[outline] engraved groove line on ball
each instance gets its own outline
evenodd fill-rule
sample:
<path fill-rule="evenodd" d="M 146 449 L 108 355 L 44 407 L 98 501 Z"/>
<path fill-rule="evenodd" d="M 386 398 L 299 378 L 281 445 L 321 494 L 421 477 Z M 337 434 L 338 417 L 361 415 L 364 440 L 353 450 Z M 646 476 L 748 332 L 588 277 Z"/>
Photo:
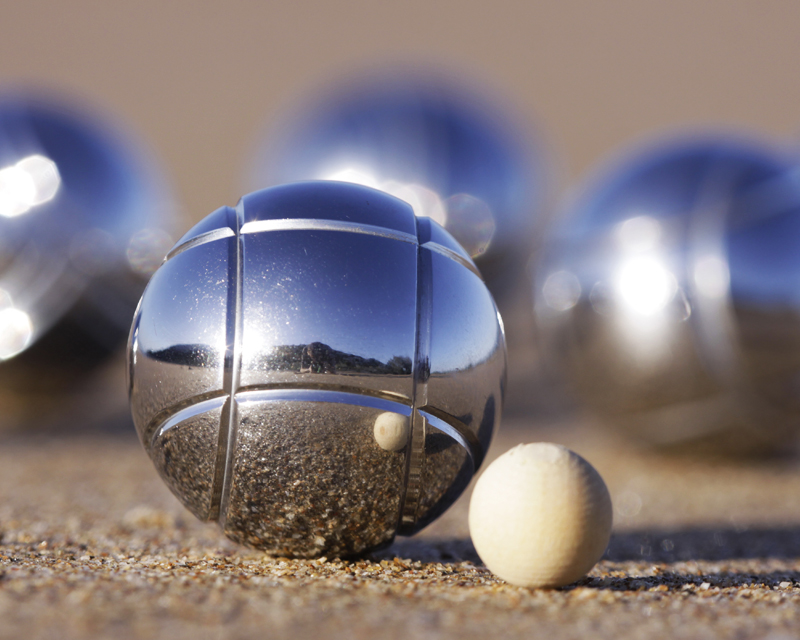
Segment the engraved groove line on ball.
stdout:
<path fill-rule="evenodd" d="M 185 421 L 204 413 L 223 406 L 227 400 L 227 396 L 219 396 L 192 404 L 177 411 L 170 417 L 154 430 L 151 439 L 151 447 L 155 446 L 157 440 L 170 430 Z"/>
<path fill-rule="evenodd" d="M 188 240 L 172 249 L 166 256 L 165 261 L 166 261 L 187 250 L 211 242 L 229 237 L 233 237 L 235 234 L 234 230 L 229 227 L 224 227 L 206 232 Z"/>
<path fill-rule="evenodd" d="M 416 409 L 424 417 L 427 423 L 448 435 L 465 449 L 473 463 L 475 469 L 480 468 L 484 455 L 483 448 L 475 435 L 457 418 L 432 406 L 427 405 Z"/>
<path fill-rule="evenodd" d="M 235 210 L 235 235 L 236 241 L 230 244 L 228 262 L 228 294 L 226 306 L 226 347 L 224 360 L 223 387 L 228 396 L 221 415 L 217 456 L 210 514 L 210 519 L 217 520 L 224 529 L 231 483 L 237 431 L 237 406 L 235 395 L 239 385 L 242 354 L 242 331 L 243 315 L 242 311 L 243 295 L 244 242 L 241 232 L 242 223 L 244 216 L 243 203 L 241 200 Z"/>
<path fill-rule="evenodd" d="M 168 422 L 177 414 L 188 409 L 197 404 L 203 403 L 209 400 L 218 399 L 223 403 L 228 396 L 223 390 L 215 390 L 214 391 L 206 392 L 186 398 L 159 411 L 150 419 L 145 427 L 142 431 L 141 442 L 150 442 L 154 441 L 154 434 Z"/>
<path fill-rule="evenodd" d="M 393 403 L 411 406 L 411 397 L 401 393 L 360 387 L 337 383 L 328 383 L 305 381 L 298 382 L 281 382 L 261 384 L 254 384 L 240 387 L 237 393 L 237 398 L 248 392 L 278 390 L 295 390 L 299 389 L 308 391 L 337 392 L 354 395 L 372 397 L 385 400 Z"/>
<path fill-rule="evenodd" d="M 451 249 L 434 241 L 429 241 L 420 245 L 418 237 L 407 233 L 369 224 L 299 218 L 293 219 L 254 220 L 242 224 L 238 235 L 245 234 L 249 235 L 258 233 L 274 231 L 288 231 L 315 230 L 353 233 L 391 239 L 423 247 L 457 262 L 482 279 L 480 272 L 471 262 Z M 170 259 L 185 251 L 214 241 L 237 236 L 237 232 L 228 226 L 206 232 L 188 240 L 172 249 L 166 256 L 165 261 Z"/>
<path fill-rule="evenodd" d="M 289 401 L 294 402 L 313 402 L 339 404 L 346 404 L 352 406 L 358 406 L 396 413 L 409 417 L 412 412 L 412 407 L 402 403 L 370 395 L 355 393 L 348 393 L 337 390 L 307 389 L 294 388 L 282 388 L 278 389 L 239 391 L 236 396 L 237 402 L 242 405 L 261 402 Z"/>
<path fill-rule="evenodd" d="M 297 219 L 286 219 L 256 220 L 245 223 L 241 230 L 241 234 L 251 234 L 269 231 L 305 230 L 337 231 L 368 235 L 392 239 L 412 244 L 418 244 L 418 238 L 411 234 L 375 225 L 318 219 L 311 219 L 299 218 Z"/>
<path fill-rule="evenodd" d="M 431 241 L 422 244 L 421 246 L 450 259 L 460 264 L 469 270 L 480 279 L 484 280 L 478 269 L 469 261 L 454 251 L 438 243 Z"/>
<path fill-rule="evenodd" d="M 260 400 L 271 401 L 275 399 L 294 401 L 304 401 L 341 403 L 346 396 L 348 404 L 383 410 L 410 416 L 412 411 L 409 398 L 399 394 L 343 385 L 328 384 L 302 385 L 298 383 L 279 383 L 274 385 L 257 385 L 242 387 L 236 393 L 237 404 L 245 404 Z M 159 412 L 148 424 L 143 432 L 143 440 L 150 442 L 153 447 L 157 439 L 165 433 L 186 420 L 206 412 L 223 406 L 230 397 L 227 393 L 220 391 L 197 394 Z"/>
<path fill-rule="evenodd" d="M 421 406 L 427 404 L 427 383 L 430 365 L 430 321 L 431 309 L 430 290 L 432 286 L 432 262 L 430 254 L 418 246 L 416 270 L 416 286 L 415 349 L 412 367 L 412 404 L 414 408 L 411 419 L 410 432 L 410 440 L 407 452 L 405 487 L 405 492 L 401 500 L 398 529 L 406 525 L 410 527 L 415 523 L 422 489 L 421 485 L 425 461 L 425 417 L 416 410 Z M 416 229 L 419 235 L 419 224 Z"/>

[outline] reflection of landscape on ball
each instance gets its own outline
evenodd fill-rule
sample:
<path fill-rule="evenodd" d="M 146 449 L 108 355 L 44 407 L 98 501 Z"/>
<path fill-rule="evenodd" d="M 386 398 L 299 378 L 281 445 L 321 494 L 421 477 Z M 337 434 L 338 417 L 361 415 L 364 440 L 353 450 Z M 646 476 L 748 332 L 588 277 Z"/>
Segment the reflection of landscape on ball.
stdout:
<path fill-rule="evenodd" d="M 228 537 L 274 554 L 303 557 L 358 554 L 389 543 L 397 533 L 410 534 L 425 526 L 455 501 L 481 463 L 500 415 L 505 369 L 504 339 L 496 308 L 470 257 L 443 229 L 426 218 L 416 218 L 407 204 L 370 188 L 332 182 L 308 182 L 269 189 L 243 197 L 236 209 L 224 207 L 198 224 L 172 250 L 147 287 L 132 328 L 129 355 L 129 389 L 134 420 L 142 442 L 169 488 L 199 518 L 218 522 Z"/>
<path fill-rule="evenodd" d="M 252 366 L 256 369 L 277 372 L 316 373 L 348 373 L 399 375 L 410 375 L 412 371 L 412 363 L 409 357 L 395 356 L 385 363 L 375 359 L 342 352 L 320 342 L 313 342 L 307 345 L 280 345 L 273 348 L 270 352 L 252 360 Z M 202 344 L 185 345 L 181 344 L 160 350 L 147 352 L 147 357 L 156 360 L 196 367 L 209 367 L 221 364 L 217 359 L 218 353 Z"/>

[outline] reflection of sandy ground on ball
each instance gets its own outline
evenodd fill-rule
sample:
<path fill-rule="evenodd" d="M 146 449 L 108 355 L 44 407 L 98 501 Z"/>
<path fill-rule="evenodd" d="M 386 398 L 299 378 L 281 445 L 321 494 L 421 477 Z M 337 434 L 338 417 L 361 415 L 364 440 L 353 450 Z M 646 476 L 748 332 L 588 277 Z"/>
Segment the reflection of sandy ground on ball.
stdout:
<path fill-rule="evenodd" d="M 278 403 L 245 417 L 241 412 L 233 494 L 226 532 L 236 540 L 283 555 L 352 554 L 390 539 L 397 522 L 410 428 L 408 419 L 397 414 L 341 405 L 342 409 L 362 412 L 350 419 L 338 412 L 299 410 L 296 404 Z M 197 424 L 187 424 L 173 432 L 150 453 L 163 478 L 190 510 L 199 515 L 207 511 L 216 460 L 214 431 L 207 415 Z M 427 385 L 428 403 L 455 416 L 487 447 L 489 430 L 500 410 L 499 385 L 502 369 L 502 352 L 472 369 L 430 376 Z M 143 358 L 137 364 L 137 375 L 157 381 L 136 397 L 140 408 L 140 429 L 149 421 L 151 429 L 208 393 L 221 393 L 215 384 L 219 368 L 172 364 Z M 423 524 L 438 516 L 467 485 L 473 471 L 466 450 L 450 437 L 429 426 L 425 436 L 418 515 Z M 410 386 L 409 376 L 370 376 L 357 374 L 276 372 L 269 375 L 270 383 L 311 389 L 337 387 L 399 390 Z M 353 505 L 353 513 L 342 507 L 357 496 L 361 499 L 382 495 L 380 514 L 373 503 Z M 296 501 L 300 507 L 289 516 L 283 512 L 286 500 Z M 199 428 L 192 452 L 180 452 L 193 442 L 193 428 Z M 323 477 L 330 480 L 326 488 L 309 486 Z M 358 486 L 362 474 L 372 477 L 370 486 Z M 380 471 L 387 463 L 386 453 L 391 453 L 391 470 Z M 299 463 L 303 470 L 290 477 Z M 148 445 L 152 433 L 144 434 Z M 285 496 L 279 500 L 263 496 Z"/>
<path fill-rule="evenodd" d="M 170 489 L 193 514 L 202 520 L 208 519 L 211 506 L 212 494 L 217 461 L 217 451 L 222 407 L 194 416 L 171 428 L 155 439 L 148 452 L 159 474 Z"/>
<path fill-rule="evenodd" d="M 498 427 L 498 419 L 502 412 L 501 382 L 505 357 L 501 350 L 491 358 L 473 368 L 441 373 L 433 372 L 427 382 L 427 404 L 456 418 L 480 441 L 483 447 L 487 449 L 491 439 L 490 429 Z"/>
<path fill-rule="evenodd" d="M 372 431 L 378 412 L 374 409 L 351 405 L 308 402 L 280 402 L 241 407 L 233 481 L 224 532 L 235 541 L 263 549 L 272 555 L 302 557 L 354 555 L 391 541 L 397 525 L 403 489 L 406 456 L 404 452 L 387 452 L 376 444 Z"/>
<path fill-rule="evenodd" d="M 173 364 L 148 358 L 140 355 L 136 365 L 134 378 L 137 382 L 131 401 L 132 406 L 139 410 L 134 416 L 138 430 L 144 429 L 160 412 L 166 412 L 160 418 L 165 420 L 177 411 L 196 402 L 198 397 L 211 393 L 222 395 L 222 369 L 218 367 L 208 367 Z M 159 425 L 149 425 L 154 428 Z"/>

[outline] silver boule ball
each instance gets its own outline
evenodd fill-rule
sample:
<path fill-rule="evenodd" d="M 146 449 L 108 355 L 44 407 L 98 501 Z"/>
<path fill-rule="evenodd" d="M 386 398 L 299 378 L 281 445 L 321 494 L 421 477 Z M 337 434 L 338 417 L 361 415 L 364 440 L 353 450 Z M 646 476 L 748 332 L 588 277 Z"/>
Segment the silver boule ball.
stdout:
<path fill-rule="evenodd" d="M 146 155 L 116 126 L 83 107 L 49 95 L 7 91 L 0 96 L 0 396 L 4 409 L 2 423 L 10 417 L 9 404 L 19 404 L 23 394 L 29 391 L 45 398 L 63 386 L 72 386 L 125 342 L 133 312 L 147 280 L 174 241 L 169 235 L 174 223 L 174 213 L 164 183 Z"/>
<path fill-rule="evenodd" d="M 580 398 L 612 424 L 649 443 L 661 446 L 724 454 L 750 454 L 784 448 L 800 422 L 800 287 L 800 174 L 787 155 L 775 148 L 728 136 L 709 136 L 657 144 L 631 154 L 606 170 L 586 188 L 549 239 L 548 253 L 539 265 L 535 291 L 537 316 L 542 340 L 573 384 Z"/>
<path fill-rule="evenodd" d="M 504 335 L 493 300 L 468 254 L 436 222 L 416 217 L 408 204 L 370 188 L 337 182 L 305 182 L 265 189 L 243 197 L 235 208 L 222 207 L 193 228 L 176 245 L 148 284 L 134 319 L 129 344 L 129 387 L 133 417 L 142 443 L 170 489 L 199 519 L 217 521 L 229 538 L 275 555 L 300 557 L 356 555 L 387 544 L 398 534 L 410 535 L 437 517 L 458 497 L 480 465 L 500 416 L 505 374 Z M 387 413 L 408 422 L 407 443 L 381 443 L 374 432 Z"/>

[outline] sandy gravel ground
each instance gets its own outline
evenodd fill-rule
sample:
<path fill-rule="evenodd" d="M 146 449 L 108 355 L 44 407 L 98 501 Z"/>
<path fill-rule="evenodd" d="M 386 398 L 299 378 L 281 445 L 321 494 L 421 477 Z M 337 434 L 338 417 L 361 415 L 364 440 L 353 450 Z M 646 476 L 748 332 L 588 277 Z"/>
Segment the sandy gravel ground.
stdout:
<path fill-rule="evenodd" d="M 3 436 L 0 440 L 0 638 L 289 638 L 319 637 L 336 638 L 588 638 L 800 638 L 800 461 L 791 458 L 740 465 L 663 457 L 637 452 L 591 425 L 575 421 L 536 430 L 521 419 L 510 419 L 494 442 L 491 459 L 522 441 L 545 440 L 563 442 L 589 459 L 607 479 L 615 505 L 615 532 L 604 560 L 583 580 L 562 590 L 526 590 L 509 586 L 493 576 L 475 554 L 467 532 L 467 496 L 421 534 L 361 561 L 293 561 L 265 556 L 227 541 L 213 525 L 199 523 L 167 492 L 132 433 L 126 430 Z"/>

